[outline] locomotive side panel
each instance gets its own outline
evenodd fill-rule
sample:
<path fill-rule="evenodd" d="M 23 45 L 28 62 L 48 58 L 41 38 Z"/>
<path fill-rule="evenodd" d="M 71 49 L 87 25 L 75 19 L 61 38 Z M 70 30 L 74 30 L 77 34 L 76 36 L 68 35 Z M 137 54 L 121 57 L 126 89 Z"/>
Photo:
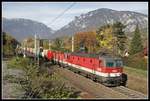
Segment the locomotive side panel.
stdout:
<path fill-rule="evenodd" d="M 53 57 L 52 51 L 48 50 L 47 53 L 47 57 L 50 61 Z"/>

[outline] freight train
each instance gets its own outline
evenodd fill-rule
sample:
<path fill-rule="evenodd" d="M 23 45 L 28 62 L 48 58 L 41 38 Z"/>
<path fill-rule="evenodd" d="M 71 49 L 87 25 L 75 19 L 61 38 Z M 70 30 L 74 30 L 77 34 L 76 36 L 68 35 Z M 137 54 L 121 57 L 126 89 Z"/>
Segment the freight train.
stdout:
<path fill-rule="evenodd" d="M 100 83 L 106 86 L 118 86 L 122 85 L 125 86 L 127 81 L 127 75 L 123 73 L 123 63 L 121 59 L 122 58 L 115 57 L 105 53 L 101 54 L 95 54 L 77 53 L 65 53 L 57 51 L 46 50 L 41 50 L 38 55 L 43 58 L 41 59 L 46 59 L 47 61 L 51 61 L 55 64 L 58 64 L 60 67 L 67 68 L 70 70 L 74 71 L 74 72 L 85 76 L 88 78 L 92 79 L 92 80 Z M 35 50 L 32 48 L 21 49 L 23 53 L 24 51 L 25 55 L 32 56 L 32 57 L 36 56 L 35 54 Z"/>

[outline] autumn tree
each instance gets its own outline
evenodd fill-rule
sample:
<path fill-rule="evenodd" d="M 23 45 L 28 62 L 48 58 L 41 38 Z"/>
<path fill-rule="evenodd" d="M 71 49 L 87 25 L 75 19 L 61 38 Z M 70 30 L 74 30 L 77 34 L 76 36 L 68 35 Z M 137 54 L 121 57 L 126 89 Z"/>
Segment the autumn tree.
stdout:
<path fill-rule="evenodd" d="M 72 37 L 70 36 L 65 36 L 63 37 L 62 38 L 63 42 L 65 51 L 70 52 L 71 52 L 72 48 Z"/>
<path fill-rule="evenodd" d="M 43 48 L 45 49 L 49 49 L 49 40 L 43 40 Z"/>
<path fill-rule="evenodd" d="M 141 35 L 138 25 L 137 25 L 135 30 L 134 35 L 131 41 L 130 50 L 130 54 L 134 54 L 139 52 L 143 50 L 142 39 L 141 40 Z"/>
<path fill-rule="evenodd" d="M 33 49 L 34 45 L 34 39 L 32 38 L 28 38 L 27 41 L 28 47 L 32 47 Z"/>
<path fill-rule="evenodd" d="M 29 38 L 24 39 L 22 42 L 22 46 L 26 47 L 27 49 L 27 47 L 30 48 L 34 48 L 34 39 L 29 37 Z"/>
<path fill-rule="evenodd" d="M 110 25 L 105 25 L 101 27 L 96 31 L 97 33 L 97 37 L 96 37 L 100 47 L 100 52 L 103 50 L 107 50 L 111 51 L 113 47 L 114 42 L 113 39 L 114 41 L 113 36 L 113 27 Z"/>
<path fill-rule="evenodd" d="M 96 32 L 94 31 L 91 31 L 87 32 L 79 32 L 75 34 L 75 50 L 81 50 L 79 49 L 83 48 L 87 50 L 87 52 L 92 53 L 90 52 L 95 52 L 97 43 L 96 38 Z"/>

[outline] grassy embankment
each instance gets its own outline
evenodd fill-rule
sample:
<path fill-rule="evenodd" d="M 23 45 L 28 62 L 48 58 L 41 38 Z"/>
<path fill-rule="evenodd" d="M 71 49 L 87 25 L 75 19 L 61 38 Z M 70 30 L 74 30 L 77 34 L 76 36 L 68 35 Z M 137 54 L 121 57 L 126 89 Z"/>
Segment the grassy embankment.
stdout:
<path fill-rule="evenodd" d="M 148 80 L 147 81 L 148 75 L 148 71 L 146 70 L 134 68 L 129 67 L 125 66 L 124 68 L 124 72 L 128 75 L 127 87 L 137 91 L 139 91 L 145 94 L 147 94 L 147 92 L 148 86 L 147 88 L 148 84 L 147 86 Z"/>
<path fill-rule="evenodd" d="M 140 77 L 144 79 L 147 79 L 147 75 L 148 71 L 146 70 L 138 69 L 130 67 L 125 66 L 124 69 L 124 70 L 127 74 L 137 76 L 135 77 Z"/>

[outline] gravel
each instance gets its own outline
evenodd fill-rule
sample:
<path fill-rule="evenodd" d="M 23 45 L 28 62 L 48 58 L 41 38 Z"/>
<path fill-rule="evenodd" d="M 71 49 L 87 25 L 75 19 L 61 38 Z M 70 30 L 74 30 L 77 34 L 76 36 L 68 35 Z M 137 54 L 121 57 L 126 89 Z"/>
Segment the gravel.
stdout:
<path fill-rule="evenodd" d="M 4 80 L 4 77 L 8 75 L 12 75 L 14 77 L 21 77 L 23 72 L 21 70 L 15 69 L 8 69 L 7 66 L 7 61 L 3 61 L 2 64 L 2 79 L 3 77 L 2 82 L 2 99 L 20 99 L 23 95 L 24 93 L 21 88 L 21 85 L 16 83 L 11 83 L 6 80 Z"/>

